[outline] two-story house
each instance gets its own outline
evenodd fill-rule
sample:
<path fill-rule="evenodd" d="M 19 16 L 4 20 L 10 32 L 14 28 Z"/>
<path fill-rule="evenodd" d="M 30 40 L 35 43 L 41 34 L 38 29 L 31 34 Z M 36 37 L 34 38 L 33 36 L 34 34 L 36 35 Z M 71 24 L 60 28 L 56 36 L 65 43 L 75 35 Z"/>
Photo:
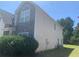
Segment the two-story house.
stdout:
<path fill-rule="evenodd" d="M 63 45 L 63 33 L 62 35 L 63 28 L 55 21 L 53 21 L 55 20 L 51 18 L 46 12 L 42 10 L 39 6 L 32 2 L 30 2 L 24 1 L 26 2 L 22 2 L 16 10 L 15 13 L 15 15 L 13 15 L 10 13 L 3 10 L 0 10 L 0 36 L 5 35 L 10 35 L 14 33 L 15 31 L 17 35 L 18 34 L 23 34 L 28 35 L 33 37 L 38 41 L 39 45 L 38 49 L 36 50 L 38 51 L 42 51 L 44 50 L 56 48 L 58 45 L 61 46 Z"/>
<path fill-rule="evenodd" d="M 23 34 L 23 33 L 27 35 L 32 36 L 38 41 L 39 45 L 38 49 L 36 50 L 39 51 L 50 49 L 55 48 L 59 45 L 60 46 L 61 45 L 62 47 L 63 43 L 63 36 L 62 32 L 63 30 L 62 26 L 61 26 L 55 21 L 53 21 L 55 20 L 51 18 L 46 12 L 42 10 L 39 6 L 32 2 L 22 2 L 17 9 L 15 13 L 15 19 L 16 33 L 19 34 Z"/>

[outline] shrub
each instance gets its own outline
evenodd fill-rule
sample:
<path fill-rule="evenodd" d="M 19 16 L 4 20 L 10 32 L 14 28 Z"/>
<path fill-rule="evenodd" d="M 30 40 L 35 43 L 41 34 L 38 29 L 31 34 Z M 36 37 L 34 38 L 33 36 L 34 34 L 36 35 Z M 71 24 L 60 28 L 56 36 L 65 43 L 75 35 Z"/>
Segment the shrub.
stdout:
<path fill-rule="evenodd" d="M 37 41 L 33 38 L 24 36 L 3 36 L 1 37 L 0 38 L 0 55 L 3 56 L 30 56 L 34 53 L 38 46 L 38 45 Z"/>

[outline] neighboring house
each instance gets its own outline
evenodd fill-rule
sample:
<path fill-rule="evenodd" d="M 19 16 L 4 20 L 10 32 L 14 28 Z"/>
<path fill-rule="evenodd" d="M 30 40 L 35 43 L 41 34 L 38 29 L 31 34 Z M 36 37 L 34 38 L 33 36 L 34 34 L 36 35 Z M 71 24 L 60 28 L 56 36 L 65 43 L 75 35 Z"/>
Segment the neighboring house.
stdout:
<path fill-rule="evenodd" d="M 48 13 L 46 13 L 37 5 L 32 2 L 22 2 L 21 4 L 17 9 L 15 13 L 15 19 L 16 33 L 19 34 L 25 34 L 33 37 L 38 41 L 39 45 L 38 49 L 37 50 L 37 51 L 41 51 L 49 49 L 56 48 L 59 44 L 59 46 L 63 46 L 63 37 L 62 33 L 63 29 L 60 25 L 49 16 L 46 14 Z"/>
<path fill-rule="evenodd" d="M 14 32 L 13 22 L 14 16 L 10 13 L 0 9 L 0 36 L 5 35 L 9 35 L 14 34 L 11 32 Z"/>

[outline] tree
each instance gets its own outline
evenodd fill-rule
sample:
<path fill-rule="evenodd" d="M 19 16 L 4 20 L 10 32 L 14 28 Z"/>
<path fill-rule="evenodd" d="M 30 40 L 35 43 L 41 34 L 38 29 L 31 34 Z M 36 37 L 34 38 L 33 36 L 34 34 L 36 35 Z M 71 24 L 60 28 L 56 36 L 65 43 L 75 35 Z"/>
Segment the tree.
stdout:
<path fill-rule="evenodd" d="M 61 20 L 57 20 L 57 21 L 60 25 L 64 27 L 64 18 L 59 19 Z"/>
<path fill-rule="evenodd" d="M 79 22 L 75 28 L 76 34 L 79 35 Z"/>
<path fill-rule="evenodd" d="M 79 41 L 79 23 L 78 23 L 73 32 L 72 40 L 75 41 L 73 40 L 78 41 Z"/>
<path fill-rule="evenodd" d="M 69 17 L 64 18 L 66 19 L 63 18 L 59 20 L 58 21 L 59 24 L 63 26 L 63 31 L 64 43 L 69 43 L 70 39 L 73 34 L 72 35 L 73 30 L 73 26 L 74 24 L 73 20 Z"/>

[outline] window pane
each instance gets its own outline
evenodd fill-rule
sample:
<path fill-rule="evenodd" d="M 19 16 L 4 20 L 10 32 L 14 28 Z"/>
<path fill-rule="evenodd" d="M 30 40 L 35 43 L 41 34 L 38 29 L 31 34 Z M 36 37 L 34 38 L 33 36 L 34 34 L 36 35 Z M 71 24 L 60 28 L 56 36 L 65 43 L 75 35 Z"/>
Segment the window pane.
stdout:
<path fill-rule="evenodd" d="M 20 14 L 20 17 L 19 22 L 22 23 L 28 22 L 30 19 L 30 9 L 26 10 L 22 10 Z"/>

